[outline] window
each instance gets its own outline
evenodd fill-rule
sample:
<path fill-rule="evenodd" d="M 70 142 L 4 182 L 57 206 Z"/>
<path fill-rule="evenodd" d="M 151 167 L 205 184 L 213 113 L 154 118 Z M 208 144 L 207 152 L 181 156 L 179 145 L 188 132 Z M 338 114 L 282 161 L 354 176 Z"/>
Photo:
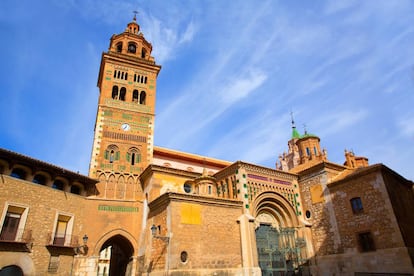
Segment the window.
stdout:
<path fill-rule="evenodd" d="M 184 191 L 187 193 L 191 193 L 192 189 L 192 187 L 191 183 L 186 182 L 183 186 Z"/>
<path fill-rule="evenodd" d="M 358 235 L 358 239 L 359 245 L 361 252 L 375 251 L 375 245 L 372 236 L 371 232 L 366 232 L 362 233 L 359 233 Z"/>
<path fill-rule="evenodd" d="M 307 146 L 306 151 L 307 156 L 310 156 L 310 151 L 308 147 Z"/>
<path fill-rule="evenodd" d="M 146 93 L 145 91 L 141 91 L 140 95 L 140 99 L 139 103 L 145 105 L 146 103 Z"/>
<path fill-rule="evenodd" d="M 36 174 L 38 175 L 35 175 L 32 182 L 38 184 L 42 185 L 46 185 L 47 180 L 45 176 L 40 174 Z"/>
<path fill-rule="evenodd" d="M 134 102 L 138 102 L 138 95 L 139 97 L 138 93 L 139 94 L 138 90 L 134 90 L 133 92 L 133 96 L 132 101 Z"/>
<path fill-rule="evenodd" d="M 317 155 L 317 150 L 315 146 L 314 148 L 314 153 L 316 157 Z"/>
<path fill-rule="evenodd" d="M 134 147 L 132 148 L 130 148 L 127 153 L 126 156 L 127 161 L 133 166 L 137 163 L 140 163 L 141 161 L 141 155 L 139 149 L 138 149 Z"/>
<path fill-rule="evenodd" d="M 208 194 L 212 194 L 212 188 L 209 184 L 208 189 Z"/>
<path fill-rule="evenodd" d="M 23 241 L 24 228 L 26 221 L 28 212 L 28 208 L 26 206 L 12 205 L 6 204 L 4 211 L 4 215 L 2 219 L 2 226 L 0 234 L 0 240 L 7 241 Z"/>
<path fill-rule="evenodd" d="M 65 185 L 63 181 L 57 179 L 57 180 L 54 181 L 52 185 L 52 188 L 55 189 L 60 190 L 64 190 L 64 187 Z"/>
<path fill-rule="evenodd" d="M 136 45 L 133 43 L 129 43 L 128 46 L 128 52 L 131 53 L 136 53 Z"/>
<path fill-rule="evenodd" d="M 118 99 L 118 86 L 113 86 L 112 91 L 112 99 Z"/>
<path fill-rule="evenodd" d="M 56 222 L 55 229 L 53 236 L 52 244 L 54 245 L 61 246 L 67 246 L 71 245 L 71 235 L 73 224 L 73 217 L 72 215 L 64 214 L 58 214 Z"/>
<path fill-rule="evenodd" d="M 11 173 L 10 176 L 20 179 L 26 179 L 26 175 L 27 175 L 26 171 L 22 170 L 24 169 L 18 168 L 14 168 Z"/>
<path fill-rule="evenodd" d="M 81 188 L 79 186 L 73 185 L 72 184 L 70 191 L 71 193 L 79 195 L 81 194 Z"/>
<path fill-rule="evenodd" d="M 120 53 L 122 52 L 122 42 L 119 42 L 116 46 L 116 50 L 119 54 Z"/>
<path fill-rule="evenodd" d="M 119 152 L 119 148 L 115 145 L 109 145 L 105 151 L 104 153 L 104 157 L 107 161 L 108 159 L 110 163 L 114 163 L 112 162 L 119 160 L 120 153 Z"/>
<path fill-rule="evenodd" d="M 363 211 L 363 207 L 362 202 L 360 197 L 354 197 L 356 198 L 352 198 L 350 201 L 353 213 L 355 214 L 362 213 Z"/>
<path fill-rule="evenodd" d="M 146 50 L 144 49 L 142 49 L 141 56 L 141 58 L 145 58 L 146 56 Z"/>
<path fill-rule="evenodd" d="M 120 94 L 119 99 L 123 101 L 125 101 L 126 92 L 126 88 L 124 87 L 123 86 L 120 90 Z"/>

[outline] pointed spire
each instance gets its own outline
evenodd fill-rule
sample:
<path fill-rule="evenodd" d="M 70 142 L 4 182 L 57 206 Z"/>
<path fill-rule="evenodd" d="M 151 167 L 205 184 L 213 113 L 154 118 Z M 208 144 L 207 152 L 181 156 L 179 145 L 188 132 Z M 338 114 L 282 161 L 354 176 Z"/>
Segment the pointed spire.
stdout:
<path fill-rule="evenodd" d="M 293 116 L 293 112 L 291 110 L 291 116 L 292 132 L 292 139 L 298 139 L 300 138 L 300 134 L 299 133 L 296 129 L 296 128 Z"/>
<path fill-rule="evenodd" d="M 134 14 L 133 21 L 136 22 L 136 16 L 138 13 L 138 11 L 133 11 Z"/>

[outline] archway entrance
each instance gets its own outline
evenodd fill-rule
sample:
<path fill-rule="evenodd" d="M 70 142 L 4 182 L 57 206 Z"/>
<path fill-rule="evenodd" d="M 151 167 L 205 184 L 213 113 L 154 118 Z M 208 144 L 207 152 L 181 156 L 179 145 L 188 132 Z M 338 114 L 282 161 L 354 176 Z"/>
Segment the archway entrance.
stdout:
<path fill-rule="evenodd" d="M 303 232 L 303 228 L 299 223 L 297 216 L 291 204 L 286 198 L 279 194 L 274 192 L 266 192 L 259 195 L 254 202 L 254 210 L 256 229 L 255 233 L 258 257 L 258 262 L 264 276 L 291 275 L 295 272 L 299 272 L 301 268 L 306 262 L 306 245 Z"/>
<path fill-rule="evenodd" d="M 7 266 L 1 269 L 0 270 L 0 276 L 23 276 L 24 274 L 22 269 L 18 266 L 14 265 L 9 265 L 11 266 Z"/>
<path fill-rule="evenodd" d="M 132 262 L 133 251 L 133 247 L 129 240 L 121 235 L 115 235 L 106 241 L 102 246 L 100 250 L 100 254 L 98 264 L 98 276 L 119 276 L 130 275 Z"/>

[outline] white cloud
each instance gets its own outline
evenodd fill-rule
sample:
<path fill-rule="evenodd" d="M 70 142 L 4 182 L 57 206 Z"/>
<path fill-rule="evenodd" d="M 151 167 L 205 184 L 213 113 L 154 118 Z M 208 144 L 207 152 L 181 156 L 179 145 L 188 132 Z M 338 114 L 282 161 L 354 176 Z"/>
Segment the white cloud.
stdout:
<path fill-rule="evenodd" d="M 236 79 L 231 80 L 228 84 L 224 86 L 224 88 L 220 91 L 218 96 L 222 99 L 225 105 L 229 105 L 234 103 L 248 96 L 259 87 L 264 83 L 268 76 L 263 72 L 256 70 L 250 70 L 245 74 L 240 76 Z"/>

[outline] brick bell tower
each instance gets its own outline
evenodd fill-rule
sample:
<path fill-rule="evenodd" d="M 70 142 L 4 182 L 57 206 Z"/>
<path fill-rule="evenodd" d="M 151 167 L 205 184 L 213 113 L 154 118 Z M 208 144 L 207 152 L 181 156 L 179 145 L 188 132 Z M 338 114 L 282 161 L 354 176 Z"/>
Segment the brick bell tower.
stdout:
<path fill-rule="evenodd" d="M 133 19 L 128 25 L 124 32 L 111 36 L 109 50 L 102 55 L 97 86 L 100 92 L 95 126 L 93 147 L 89 170 L 89 176 L 100 180 L 97 193 L 99 197 L 118 199 L 135 199 L 138 188 L 133 186 L 139 186 L 138 176 L 152 160 L 156 89 L 156 82 L 161 66 L 157 65 L 151 55 L 152 45 L 143 37 L 135 15 Z"/>

